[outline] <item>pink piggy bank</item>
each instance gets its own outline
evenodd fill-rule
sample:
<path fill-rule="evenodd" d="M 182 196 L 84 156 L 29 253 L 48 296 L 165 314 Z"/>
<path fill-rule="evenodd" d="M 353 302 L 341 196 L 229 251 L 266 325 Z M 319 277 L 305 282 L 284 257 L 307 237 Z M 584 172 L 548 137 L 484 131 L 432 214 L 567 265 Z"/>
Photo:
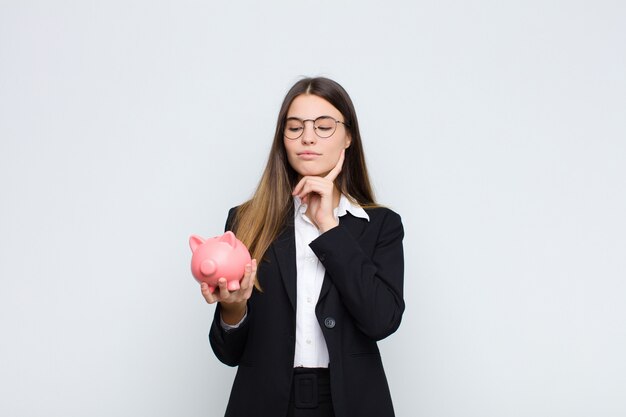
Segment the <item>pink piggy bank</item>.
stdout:
<path fill-rule="evenodd" d="M 212 294 L 217 286 L 218 279 L 224 277 L 228 282 L 227 287 L 230 292 L 240 288 L 240 281 L 244 275 L 245 271 L 245 265 L 251 263 L 251 257 L 245 245 L 235 237 L 231 231 L 227 231 L 223 235 L 211 238 L 206 240 L 196 235 L 190 236 L 189 243 L 192 251 L 191 268 L 192 274 L 198 282 L 206 282 Z"/>

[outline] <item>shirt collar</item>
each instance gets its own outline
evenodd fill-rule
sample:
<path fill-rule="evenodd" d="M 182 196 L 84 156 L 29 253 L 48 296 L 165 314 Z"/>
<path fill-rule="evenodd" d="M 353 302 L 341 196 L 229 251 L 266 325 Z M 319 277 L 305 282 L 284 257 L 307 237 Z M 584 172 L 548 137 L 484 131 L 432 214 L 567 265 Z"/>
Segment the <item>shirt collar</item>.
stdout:
<path fill-rule="evenodd" d="M 369 221 L 369 216 L 363 208 L 357 204 L 350 201 L 345 195 L 341 194 L 339 203 L 338 207 L 334 209 L 334 214 L 336 218 L 341 217 L 345 215 L 349 212 L 354 216 Z M 298 196 L 294 196 L 294 202 L 295 214 L 303 215 L 307 209 L 307 204 L 303 204 L 301 200 Z"/>

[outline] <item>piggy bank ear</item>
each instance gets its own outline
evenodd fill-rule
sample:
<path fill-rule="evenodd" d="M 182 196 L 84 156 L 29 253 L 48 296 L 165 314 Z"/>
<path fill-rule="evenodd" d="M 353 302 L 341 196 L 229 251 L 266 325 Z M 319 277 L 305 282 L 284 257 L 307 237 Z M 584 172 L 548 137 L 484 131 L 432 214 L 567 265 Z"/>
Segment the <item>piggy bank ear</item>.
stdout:
<path fill-rule="evenodd" d="M 196 235 L 192 235 L 189 239 L 190 249 L 191 247 L 192 252 L 195 252 L 196 248 L 202 244 L 203 242 L 204 244 L 204 239 Z"/>
<path fill-rule="evenodd" d="M 235 248 L 237 244 L 237 240 L 235 236 L 231 231 L 228 231 L 221 236 L 217 239 L 221 242 L 223 242 L 228 243 L 231 247 Z"/>

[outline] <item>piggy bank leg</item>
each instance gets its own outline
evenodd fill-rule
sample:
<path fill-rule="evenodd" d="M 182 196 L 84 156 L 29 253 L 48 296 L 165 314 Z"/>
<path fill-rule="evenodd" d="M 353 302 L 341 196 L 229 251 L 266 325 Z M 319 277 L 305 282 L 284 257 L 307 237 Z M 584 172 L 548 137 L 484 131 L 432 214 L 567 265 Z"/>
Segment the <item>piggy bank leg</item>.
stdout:
<path fill-rule="evenodd" d="M 216 288 L 218 287 L 215 286 L 209 286 L 209 289 L 210 293 L 214 293 Z"/>
<path fill-rule="evenodd" d="M 228 287 L 227 287 L 229 291 L 234 291 L 240 289 L 240 285 L 239 281 L 235 280 L 228 282 Z"/>

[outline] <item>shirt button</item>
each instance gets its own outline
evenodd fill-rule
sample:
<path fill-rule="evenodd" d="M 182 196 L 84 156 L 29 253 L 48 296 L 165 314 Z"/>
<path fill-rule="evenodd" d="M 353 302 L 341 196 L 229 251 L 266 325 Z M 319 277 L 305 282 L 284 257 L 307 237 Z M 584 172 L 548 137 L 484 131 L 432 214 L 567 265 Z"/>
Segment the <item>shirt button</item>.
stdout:
<path fill-rule="evenodd" d="M 311 340 L 309 338 L 308 340 L 307 338 L 306 343 L 310 345 L 311 344 Z"/>
<path fill-rule="evenodd" d="M 312 298 L 311 297 L 307 297 L 307 301 L 308 303 L 312 303 Z"/>
<path fill-rule="evenodd" d="M 324 321 L 324 324 L 326 328 L 331 329 L 335 327 L 336 323 L 335 319 L 331 317 L 327 317 Z"/>

